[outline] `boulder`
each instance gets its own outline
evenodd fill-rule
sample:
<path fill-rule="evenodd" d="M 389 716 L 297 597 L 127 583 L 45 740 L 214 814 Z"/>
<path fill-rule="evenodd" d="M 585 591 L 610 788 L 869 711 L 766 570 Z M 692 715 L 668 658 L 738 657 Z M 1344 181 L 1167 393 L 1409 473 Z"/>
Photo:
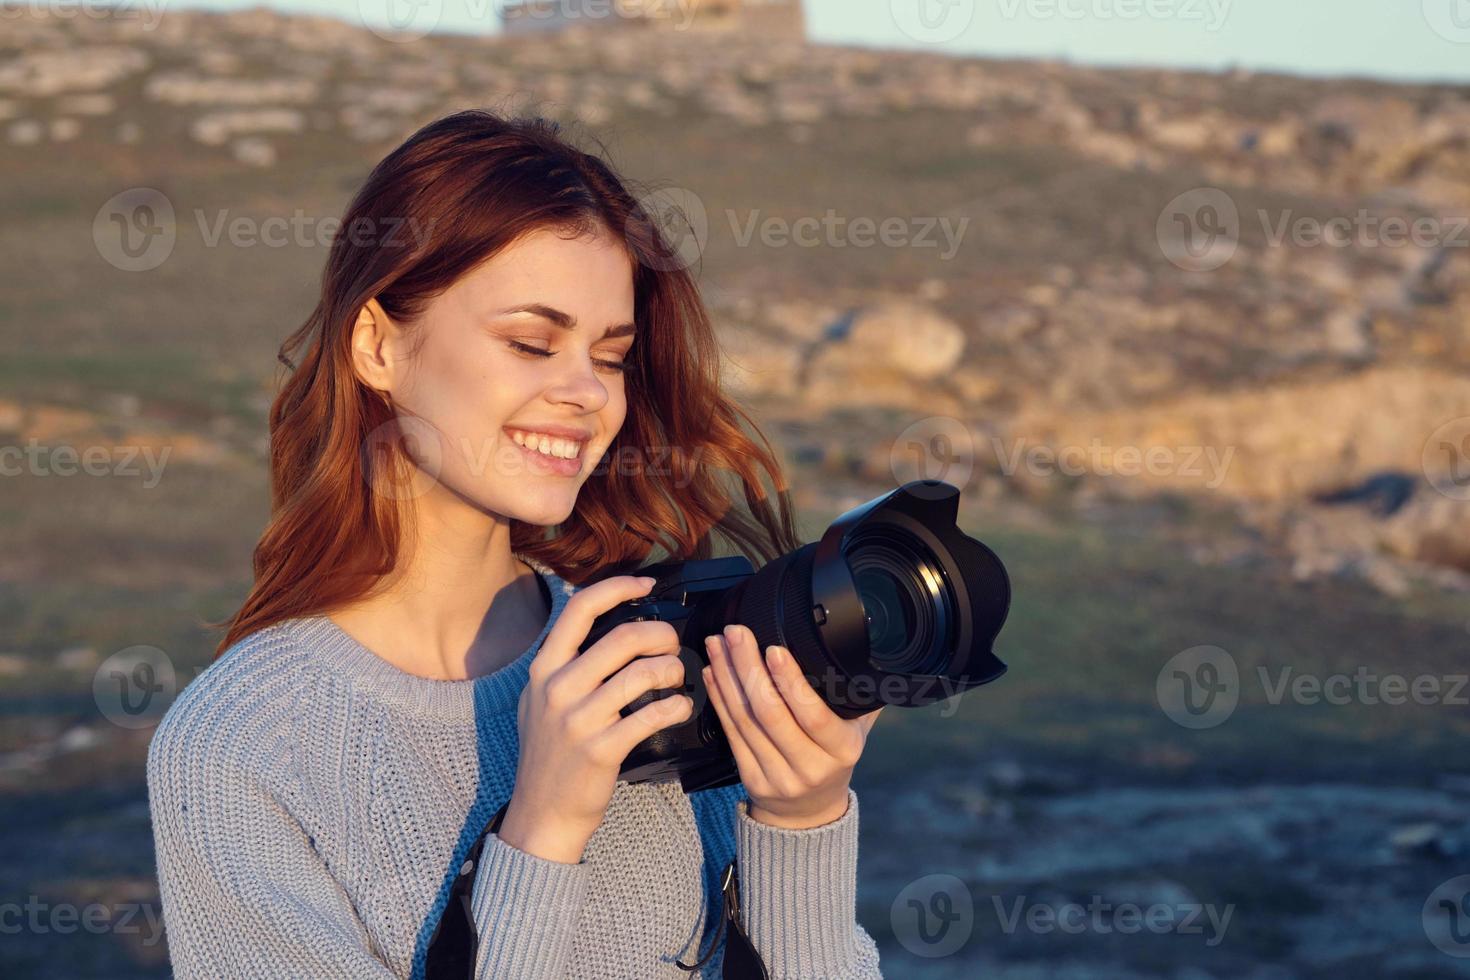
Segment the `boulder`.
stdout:
<path fill-rule="evenodd" d="M 924 408 L 936 412 L 957 411 L 961 405 L 948 382 L 958 365 L 965 346 L 965 335 L 960 326 L 926 304 L 914 300 L 885 301 L 828 324 L 827 331 L 809 348 L 805 368 L 803 395 L 814 408 L 830 408 L 848 405 L 884 405 L 906 408 Z M 935 382 L 947 382 L 936 390 Z"/>
<path fill-rule="evenodd" d="M 923 381 L 939 378 L 957 367 L 967 341 L 964 332 L 959 325 L 927 304 L 915 301 L 889 301 L 857 313 L 849 339 L 839 346 L 868 365 L 881 365 L 906 377 Z"/>
<path fill-rule="evenodd" d="M 736 323 L 725 323 L 717 327 L 722 348 L 721 371 L 722 383 L 738 393 L 765 396 L 789 397 L 798 394 L 802 356 L 799 347 L 788 338 L 775 333 Z"/>

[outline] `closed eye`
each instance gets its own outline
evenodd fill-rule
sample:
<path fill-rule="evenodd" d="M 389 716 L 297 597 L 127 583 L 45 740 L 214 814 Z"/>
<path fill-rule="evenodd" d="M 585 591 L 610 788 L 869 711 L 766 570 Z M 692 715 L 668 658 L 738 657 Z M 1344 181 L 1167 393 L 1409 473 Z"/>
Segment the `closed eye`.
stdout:
<path fill-rule="evenodd" d="M 526 354 L 544 358 L 554 357 L 555 352 L 511 340 L 507 342 L 512 348 Z M 594 363 L 603 368 L 613 371 L 627 373 L 633 369 L 630 362 L 625 360 L 619 361 L 611 361 L 594 358 Z"/>

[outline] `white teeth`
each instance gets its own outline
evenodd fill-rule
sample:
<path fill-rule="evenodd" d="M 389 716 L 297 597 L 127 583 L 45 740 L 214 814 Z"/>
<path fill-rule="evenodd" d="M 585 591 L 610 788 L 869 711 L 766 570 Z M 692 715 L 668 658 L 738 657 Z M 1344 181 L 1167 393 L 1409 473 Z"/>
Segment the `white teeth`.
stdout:
<path fill-rule="evenodd" d="M 554 457 L 568 459 L 576 458 L 582 445 L 576 441 L 511 430 L 512 437 L 517 444 L 529 449 Z"/>

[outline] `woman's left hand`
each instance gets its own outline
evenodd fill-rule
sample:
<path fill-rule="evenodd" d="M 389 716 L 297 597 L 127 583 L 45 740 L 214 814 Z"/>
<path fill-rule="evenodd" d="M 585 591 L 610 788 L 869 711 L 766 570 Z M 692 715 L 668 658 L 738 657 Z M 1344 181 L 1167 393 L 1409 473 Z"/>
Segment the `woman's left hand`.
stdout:
<path fill-rule="evenodd" d="M 867 737 L 882 708 L 848 721 L 838 715 L 820 697 L 787 650 L 772 645 L 762 658 L 753 633 L 744 625 L 732 625 L 705 640 L 711 666 L 703 669 L 703 680 L 732 749 L 743 784 L 750 799 L 748 816 L 762 823 L 792 829 L 806 829 L 835 821 L 846 813 L 851 774 L 865 746 Z"/>

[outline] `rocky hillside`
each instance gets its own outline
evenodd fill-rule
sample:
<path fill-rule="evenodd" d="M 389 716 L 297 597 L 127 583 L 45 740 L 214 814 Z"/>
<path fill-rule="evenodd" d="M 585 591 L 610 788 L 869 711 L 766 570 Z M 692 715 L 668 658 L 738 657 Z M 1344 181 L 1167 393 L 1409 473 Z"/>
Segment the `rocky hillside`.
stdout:
<path fill-rule="evenodd" d="M 101 204 L 109 188 L 158 187 L 179 211 L 178 275 L 199 255 L 188 198 L 237 199 L 239 211 L 289 214 L 299 200 L 333 215 L 363 167 L 428 118 L 469 104 L 542 111 L 609 139 L 617 162 L 659 196 L 674 184 L 705 226 L 691 241 L 730 352 L 727 377 L 771 418 L 789 420 L 785 448 L 820 472 L 887 479 L 905 426 L 946 429 L 946 459 L 1018 496 L 1186 494 L 1229 512 L 1293 554 L 1300 575 L 1378 567 L 1373 576 L 1397 589 L 1417 566 L 1470 570 L 1470 554 L 1452 542 L 1470 491 L 1470 89 L 1262 75 L 1127 71 L 693 35 L 569 32 L 555 37 L 394 39 L 343 21 L 252 11 L 215 15 L 171 10 L 156 18 L 9 16 L 0 44 L 0 161 L 21 178 L 1 193 L 11 209 L 47 222 L 46 202 L 81 180 Z M 219 343 L 256 389 L 272 374 L 272 345 L 295 323 L 255 321 Z M 70 261 L 72 280 L 50 263 L 10 289 L 17 309 L 60 307 L 84 273 Z M 1356 505 L 1355 487 L 1384 474 L 1407 482 L 1392 515 Z M 99 330 L 65 311 L 51 326 L 61 347 Z M 305 313 L 310 273 L 297 273 L 286 310 Z M 143 336 L 144 301 L 123 314 Z M 127 281 L 167 287 L 166 273 Z"/>

